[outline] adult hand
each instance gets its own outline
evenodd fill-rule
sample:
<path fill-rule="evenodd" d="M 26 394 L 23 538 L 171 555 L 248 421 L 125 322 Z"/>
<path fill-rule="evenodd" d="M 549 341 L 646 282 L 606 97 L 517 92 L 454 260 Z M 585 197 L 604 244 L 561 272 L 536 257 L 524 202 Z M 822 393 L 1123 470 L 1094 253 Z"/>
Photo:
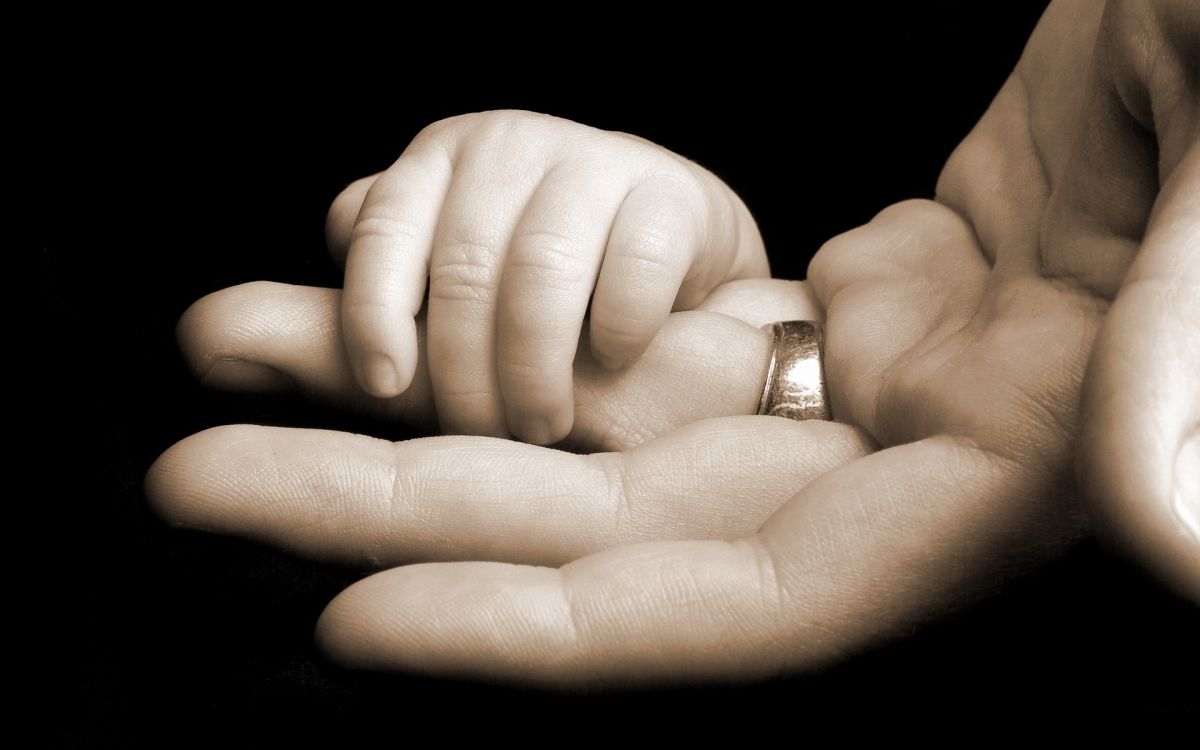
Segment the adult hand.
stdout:
<path fill-rule="evenodd" d="M 763 385 L 772 336 L 760 327 L 773 320 L 819 318 L 821 311 L 807 283 L 777 280 L 746 280 L 726 284 L 703 301 L 694 312 L 672 314 L 644 356 L 626 370 L 615 372 L 597 363 L 584 342 L 575 363 L 574 384 L 577 419 L 561 447 L 590 451 L 616 451 L 631 448 L 674 429 L 708 417 L 753 414 Z M 207 385 L 233 391 L 264 392 L 298 392 L 314 400 L 408 425 L 417 430 L 434 431 L 438 428 L 425 353 L 425 322 L 421 316 L 415 321 L 420 355 L 411 387 L 398 396 L 381 400 L 357 388 L 337 317 L 342 291 L 256 281 L 217 292 L 195 303 L 184 315 L 178 328 L 182 351 L 193 372 Z"/>
<path fill-rule="evenodd" d="M 1061 305 L 1071 302 L 1091 320 L 1110 305 L 1086 374 L 1077 469 L 1087 497 L 1108 531 L 1125 538 L 1182 593 L 1200 601 L 1200 390 L 1195 384 L 1200 367 L 1200 72 L 1200 6 L 1185 0 L 1099 3 L 1074 0 L 1053 3 L 1037 28 L 1017 68 L 980 123 L 952 156 L 938 184 L 939 200 L 969 220 L 994 279 L 1008 279 L 983 298 L 991 305 L 1025 306 L 1030 326 L 1057 324 L 1045 314 L 1040 296 L 1053 289 Z M 959 357 L 950 351 L 964 340 L 961 332 L 918 361 L 925 371 L 952 367 Z M 1037 404 L 1078 397 L 1073 389 L 1057 393 L 1028 391 Z M 1074 347 L 1086 340 L 1065 336 L 1047 346 Z M 1063 422 L 1065 437 L 1074 434 L 1076 418 Z M 1032 298 L 1024 289 L 1040 278 L 1040 290 Z M 1019 378 L 1011 379 L 1018 388 L 1031 388 Z"/>
<path fill-rule="evenodd" d="M 863 433 L 845 425 L 730 416 L 681 427 L 626 452 L 581 456 L 489 438 L 451 437 L 393 443 L 339 433 L 240 426 L 213 429 L 178 444 L 154 465 L 147 491 L 163 514 L 178 524 L 249 536 L 322 558 L 384 566 L 415 560 L 489 559 L 523 564 L 465 563 L 408 566 L 373 576 L 340 596 L 321 620 L 322 641 L 335 656 L 354 664 L 564 681 L 642 676 L 747 675 L 819 662 L 874 639 L 900 632 L 957 596 L 974 593 L 982 578 L 1053 553 L 1078 529 L 1068 506 L 1043 502 L 1061 480 L 1034 465 L 994 457 L 964 438 L 944 435 L 876 453 Z M 762 330 L 720 315 L 700 312 L 674 315 L 646 355 L 627 374 L 606 372 L 582 355 L 575 381 L 580 389 L 596 388 L 595 424 L 595 433 L 578 435 L 582 444 L 636 445 L 644 435 L 627 428 L 647 421 L 664 431 L 699 416 L 695 408 L 752 411 L 765 372 L 767 340 Z M 257 284 L 220 292 L 195 306 L 180 325 L 186 353 L 210 382 L 230 387 L 283 387 L 292 382 L 324 398 L 359 398 L 336 331 L 337 291 Z M 748 298 L 767 319 L 813 316 L 802 283 L 745 282 L 723 289 L 708 302 L 728 312 L 745 311 Z M 918 248 L 942 237 L 943 227 L 923 221 L 933 204 L 912 204 L 892 213 L 933 233 L 909 236 Z M 417 391 L 375 407 L 421 419 Z M 882 309 L 876 327 L 896 312 Z"/>
<path fill-rule="evenodd" d="M 1154 162 L 1128 155 L 1088 182 L 1089 145 L 1102 140 L 1079 127 L 1103 127 L 1112 120 L 1084 116 L 1102 100 L 1103 70 L 1093 73 L 1092 95 L 1082 91 L 1100 18 L 1094 3 L 1052 5 L 1014 75 L 978 127 L 953 156 L 939 184 L 939 202 L 903 203 L 824 247 L 811 267 L 811 283 L 827 310 L 827 369 L 835 416 L 864 428 L 887 448 L 866 455 L 861 434 L 845 426 L 750 417 L 710 420 L 677 430 L 623 454 L 580 456 L 482 438 L 444 438 L 393 445 L 356 436 L 247 427 L 219 428 L 180 443 L 158 461 L 148 479 L 149 494 L 164 514 L 177 522 L 269 538 L 295 549 L 357 560 L 479 558 L 564 565 L 558 569 L 499 563 L 441 563 L 401 567 L 371 576 L 340 595 L 322 617 L 318 633 L 331 654 L 351 664 L 558 681 L 643 677 L 745 676 L 803 667 L 898 632 L 1015 569 L 1055 554 L 1086 528 L 1071 491 L 1081 388 L 1096 331 L 1119 338 L 1123 293 L 1108 324 L 1104 313 L 1132 261 L 1131 280 L 1154 259 L 1183 271 L 1166 288 L 1193 280 L 1198 154 L 1192 140 L 1166 137 L 1171 115 L 1163 113 L 1154 196 L 1138 191 Z M 1188 328 L 1172 327 L 1163 333 L 1186 347 Z M 1120 13 L 1105 19 L 1106 34 L 1121 35 Z M 1166 43 L 1139 47 L 1167 56 L 1178 51 Z M 700 536 L 725 540 L 625 542 Z"/>
<path fill-rule="evenodd" d="M 1085 492 L 1105 532 L 1122 541 L 1179 592 L 1200 603 L 1200 361 L 1200 4 L 1183 0 L 1155 2 L 1109 3 L 1096 45 L 1084 115 L 1069 156 L 1044 145 L 1051 182 L 1060 182 L 1043 225 L 1052 270 L 1105 298 L 1115 297 L 1098 338 L 1085 379 L 1083 431 L 1077 464 Z M 1042 80 L 1038 98 L 1051 102 L 1058 92 Z M 1053 131 L 1052 118 L 1034 131 Z"/>

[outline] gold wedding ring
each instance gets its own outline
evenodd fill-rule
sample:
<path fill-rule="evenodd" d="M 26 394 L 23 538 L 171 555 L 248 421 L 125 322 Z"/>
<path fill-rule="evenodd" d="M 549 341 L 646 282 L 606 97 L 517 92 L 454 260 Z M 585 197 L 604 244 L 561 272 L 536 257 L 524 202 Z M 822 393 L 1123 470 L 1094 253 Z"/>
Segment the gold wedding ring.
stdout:
<path fill-rule="evenodd" d="M 783 417 L 796 420 L 816 419 L 831 420 L 823 368 L 823 332 L 820 324 L 813 321 L 783 321 L 762 326 L 773 330 L 773 343 L 769 367 L 757 414 Z"/>

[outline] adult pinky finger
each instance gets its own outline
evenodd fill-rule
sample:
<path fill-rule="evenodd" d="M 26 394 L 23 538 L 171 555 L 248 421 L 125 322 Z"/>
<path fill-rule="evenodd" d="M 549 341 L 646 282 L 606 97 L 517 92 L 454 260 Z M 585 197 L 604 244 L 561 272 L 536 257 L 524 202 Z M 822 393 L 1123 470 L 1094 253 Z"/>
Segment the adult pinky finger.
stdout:
<path fill-rule="evenodd" d="M 332 658 L 352 666 L 498 678 L 508 681 L 564 684 L 720 678 L 745 679 L 821 665 L 865 646 L 902 635 L 922 620 L 1061 550 L 1081 533 L 1078 514 L 1046 499 L 1057 490 L 1039 466 L 1026 467 L 976 448 L 969 440 L 941 436 L 871 454 L 816 476 L 770 517 L 757 533 L 728 541 L 662 541 L 616 547 L 583 557 L 558 569 L 495 563 L 437 563 L 392 569 L 354 584 L 331 603 L 318 624 L 317 637 Z"/>

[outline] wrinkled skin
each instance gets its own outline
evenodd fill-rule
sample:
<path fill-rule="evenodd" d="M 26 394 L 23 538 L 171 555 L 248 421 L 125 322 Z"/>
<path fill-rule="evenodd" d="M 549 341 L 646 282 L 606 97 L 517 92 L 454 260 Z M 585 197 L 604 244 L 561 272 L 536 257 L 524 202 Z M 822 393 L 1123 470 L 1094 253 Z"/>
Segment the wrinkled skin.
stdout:
<path fill-rule="evenodd" d="M 672 310 L 691 310 L 722 282 L 770 275 L 763 243 L 746 207 L 732 190 L 704 168 L 643 139 L 536 113 L 503 110 L 450 117 L 424 128 L 388 170 L 350 185 L 332 206 L 328 222 L 330 251 L 346 266 L 340 320 L 346 350 L 358 381 L 371 394 L 386 399 L 407 389 L 418 362 L 415 320 L 425 292 L 427 370 L 442 432 L 516 438 L 539 445 L 560 441 L 573 426 L 573 361 L 587 309 L 588 347 L 594 358 L 617 370 L 642 355 Z"/>
<path fill-rule="evenodd" d="M 154 506 L 174 523 L 244 535 L 329 559 L 386 565 L 427 560 L 490 560 L 401 566 L 372 575 L 343 592 L 322 615 L 317 635 L 332 657 L 352 665 L 560 683 L 640 679 L 743 678 L 808 667 L 897 635 L 1019 570 L 1055 556 L 1089 529 L 1083 496 L 1185 595 L 1200 598 L 1200 541 L 1186 514 L 1200 515 L 1194 481 L 1199 406 L 1191 374 L 1199 370 L 1200 174 L 1197 13 L 1185 2 L 1113 5 L 1102 19 L 1098 2 L 1058 2 L 1044 16 L 1013 76 L 941 174 L 936 200 L 901 203 L 820 249 L 806 283 L 743 280 L 717 290 L 700 311 L 672 316 L 644 357 L 623 374 L 599 369 L 582 346 L 575 370 L 577 447 L 630 450 L 580 455 L 487 438 L 451 437 L 393 443 L 339 433 L 240 426 L 213 429 L 175 445 L 152 468 L 146 486 Z M 212 384 L 245 390 L 298 384 L 307 392 L 420 420 L 433 416 L 420 386 L 386 403 L 358 397 L 336 328 L 336 291 L 254 285 L 219 293 L 196 305 L 180 326 L 186 354 Z M 747 416 L 762 384 L 767 344 L 758 322 L 825 313 L 827 370 L 837 424 Z"/>

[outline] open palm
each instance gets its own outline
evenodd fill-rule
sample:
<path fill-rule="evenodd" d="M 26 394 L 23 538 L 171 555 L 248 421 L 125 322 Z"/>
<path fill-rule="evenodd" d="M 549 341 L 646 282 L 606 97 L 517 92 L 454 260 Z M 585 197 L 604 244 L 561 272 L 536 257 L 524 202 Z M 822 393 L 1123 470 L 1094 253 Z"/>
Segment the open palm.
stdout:
<path fill-rule="evenodd" d="M 1194 241 L 1200 159 L 1196 147 L 1160 148 L 1150 170 L 1134 149 L 1098 181 L 1088 179 L 1100 156 L 1089 145 L 1115 142 L 1080 134 L 1111 120 L 1091 116 L 1106 82 L 1095 74 L 1090 50 L 1101 20 L 1094 3 L 1054 5 L 1038 28 L 1016 74 L 947 166 L 935 201 L 903 203 L 822 248 L 810 270 L 810 287 L 826 310 L 828 378 L 839 425 L 731 415 L 751 411 L 764 374 L 765 334 L 715 312 L 748 315 L 744 294 L 763 294 L 760 315 L 802 317 L 809 287 L 783 282 L 744 282 L 716 293 L 707 311 L 674 315 L 643 360 L 622 376 L 597 372 L 582 353 L 575 377 L 578 410 L 576 445 L 627 451 L 580 455 L 486 438 L 452 437 L 393 443 L 339 433 L 239 426 L 210 430 L 176 445 L 151 469 L 147 492 L 165 515 L 177 523 L 247 535 L 321 557 L 385 565 L 424 560 L 490 560 L 407 565 L 372 575 L 341 594 L 323 614 L 318 635 L 334 657 L 356 665 L 558 682 L 697 676 L 750 676 L 809 666 L 910 629 L 913 623 L 978 593 L 1004 574 L 1054 555 L 1086 529 L 1071 474 L 1087 360 L 1127 266 Z M 352 378 L 336 340 L 336 291 L 279 288 L 264 306 L 258 296 L 225 292 L 184 321 L 185 347 L 215 382 L 237 387 L 279 386 L 279 371 L 328 397 L 351 399 Z M 428 419 L 419 386 L 395 401 L 365 405 Z M 229 315 L 254 325 L 215 325 Z M 1182 278 L 1196 279 L 1194 258 Z"/>

